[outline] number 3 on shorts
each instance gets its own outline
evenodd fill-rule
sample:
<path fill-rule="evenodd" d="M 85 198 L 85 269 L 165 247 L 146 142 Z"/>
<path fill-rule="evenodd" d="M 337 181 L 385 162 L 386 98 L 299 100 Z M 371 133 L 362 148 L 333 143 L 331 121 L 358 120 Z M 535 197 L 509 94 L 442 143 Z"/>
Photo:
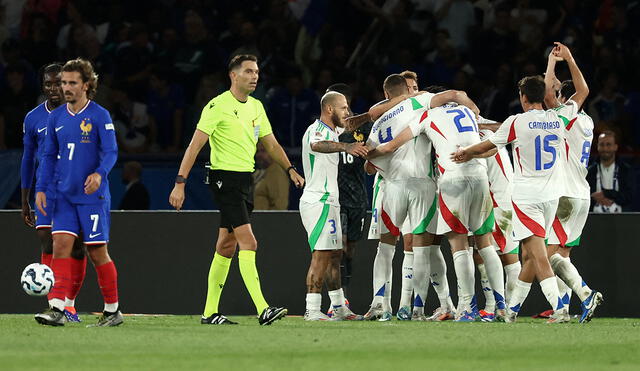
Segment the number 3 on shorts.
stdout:
<path fill-rule="evenodd" d="M 331 230 L 328 232 L 331 234 L 335 234 L 336 232 L 336 224 L 334 219 L 331 219 L 327 222 L 331 224 Z"/>
<path fill-rule="evenodd" d="M 93 224 L 92 228 L 92 232 L 96 232 L 99 220 L 99 215 L 97 214 L 93 214 L 91 215 L 90 216 L 91 221 L 92 219 Z"/>

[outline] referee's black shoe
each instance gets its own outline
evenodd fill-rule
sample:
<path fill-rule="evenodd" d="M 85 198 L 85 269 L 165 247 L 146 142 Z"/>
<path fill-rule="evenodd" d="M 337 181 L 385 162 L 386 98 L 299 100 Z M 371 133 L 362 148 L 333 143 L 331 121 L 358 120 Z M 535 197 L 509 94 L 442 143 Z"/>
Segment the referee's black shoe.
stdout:
<path fill-rule="evenodd" d="M 260 325 L 269 325 L 278 320 L 284 318 L 288 311 L 285 307 L 266 307 L 258 318 Z"/>
<path fill-rule="evenodd" d="M 201 324 L 218 325 L 235 325 L 239 323 L 230 320 L 225 316 L 219 313 L 214 313 L 214 314 L 208 317 L 204 317 L 204 315 L 201 319 Z"/>

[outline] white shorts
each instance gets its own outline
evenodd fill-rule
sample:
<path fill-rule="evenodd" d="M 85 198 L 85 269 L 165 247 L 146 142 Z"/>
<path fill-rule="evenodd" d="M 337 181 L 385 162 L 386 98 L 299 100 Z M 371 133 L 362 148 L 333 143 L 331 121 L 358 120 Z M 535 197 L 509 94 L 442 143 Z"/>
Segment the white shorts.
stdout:
<path fill-rule="evenodd" d="M 552 224 L 552 228 L 549 234 L 548 244 L 559 245 L 569 247 L 578 246 L 580 242 L 580 237 L 589 213 L 590 200 L 566 197 L 560 197 L 556 214 Z"/>
<path fill-rule="evenodd" d="M 382 201 L 384 193 L 384 180 L 378 173 L 374 180 L 373 192 L 372 205 L 372 213 L 370 225 L 367 239 L 380 239 L 380 235 L 389 232 L 381 221 Z"/>
<path fill-rule="evenodd" d="M 411 178 L 411 179 L 395 181 L 385 180 L 385 185 L 384 196 L 382 200 L 382 209 L 381 218 L 387 230 L 395 236 L 400 236 L 400 227 L 404 224 L 407 219 L 409 224 L 405 227 L 408 232 L 414 234 L 420 234 L 425 232 L 436 233 L 437 217 L 436 219 L 437 209 L 436 196 L 435 192 L 436 188 L 435 183 L 430 178 Z"/>
<path fill-rule="evenodd" d="M 513 223 L 512 218 L 513 214 L 513 210 L 505 210 L 498 207 L 494 207 L 495 227 L 492 235 L 498 254 L 517 254 L 519 251 L 519 243 L 513 239 Z"/>
<path fill-rule="evenodd" d="M 312 252 L 316 250 L 337 250 L 342 249 L 342 235 L 340 217 L 340 207 L 319 202 L 311 203 L 300 201 L 300 215 L 304 226 L 307 232 L 309 245 Z"/>
<path fill-rule="evenodd" d="M 515 241 L 521 241 L 533 235 L 543 238 L 546 238 L 552 226 L 553 219 L 554 219 L 558 204 L 558 199 L 544 202 L 529 204 L 517 204 L 513 201 L 514 212 L 516 216 L 513 220 L 513 236 Z"/>
<path fill-rule="evenodd" d="M 486 177 L 457 177 L 449 179 L 440 178 L 439 187 L 439 213 L 437 233 L 442 234 L 453 232 L 467 235 L 470 231 L 475 235 L 481 235 L 492 232 L 494 226 L 493 203 L 489 191 L 489 185 Z"/>

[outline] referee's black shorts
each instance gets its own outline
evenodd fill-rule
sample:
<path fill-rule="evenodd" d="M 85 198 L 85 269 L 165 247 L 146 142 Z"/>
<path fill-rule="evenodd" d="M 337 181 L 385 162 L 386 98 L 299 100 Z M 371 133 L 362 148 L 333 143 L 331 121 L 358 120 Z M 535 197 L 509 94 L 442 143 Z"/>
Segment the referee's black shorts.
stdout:
<path fill-rule="evenodd" d="M 211 188 L 216 202 L 219 205 L 221 214 L 220 228 L 225 228 L 231 233 L 235 227 L 250 223 L 250 215 L 253 210 L 253 184 L 252 173 L 248 172 L 239 172 L 220 170 L 211 170 L 209 179 Z"/>

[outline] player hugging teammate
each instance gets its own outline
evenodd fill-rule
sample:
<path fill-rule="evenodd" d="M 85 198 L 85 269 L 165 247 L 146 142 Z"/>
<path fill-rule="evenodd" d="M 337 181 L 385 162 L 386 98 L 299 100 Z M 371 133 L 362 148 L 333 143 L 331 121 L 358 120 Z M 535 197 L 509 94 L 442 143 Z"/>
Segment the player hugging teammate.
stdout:
<path fill-rule="evenodd" d="M 369 174 L 377 173 L 379 178 L 375 185 L 372 225 L 381 238 L 373 268 L 373 301 L 365 319 L 390 320 L 391 263 L 402 224 L 409 223 L 407 231 L 413 235 L 413 273 L 410 278 L 414 298 L 411 316 L 398 312 L 398 319 L 428 320 L 449 318 L 442 314 L 454 309 L 438 292 L 441 303 L 437 317 L 428 318 L 423 314 L 430 276 L 430 262 L 438 263 L 425 249 L 433 243 L 435 232 L 446 235 L 451 246 L 459 290 L 459 299 L 455 318 L 459 321 L 515 321 L 536 277 L 552 311 L 549 323 L 569 322 L 568 303 L 572 290 L 583 301 L 580 322 L 588 322 L 603 299 L 602 294 L 588 287 L 569 258 L 571 248 L 577 246 L 587 217 L 589 194 L 585 179 L 593 128 L 593 123 L 580 108 L 588 95 L 587 85 L 567 47 L 557 42 L 549 57 L 549 65 L 545 79 L 540 76 L 525 77 L 518 84 L 520 101 L 524 112 L 505 119 L 502 123 L 481 118 L 474 103 L 463 93 L 432 87 L 429 92 L 410 93 L 402 75 L 391 75 L 385 80 L 384 89 L 387 100 L 369 109 L 367 119 L 375 121 L 367 142 L 369 151 L 365 168 Z M 478 310 L 475 292 L 474 261 L 468 242 L 469 235 L 479 253 L 480 270 L 487 299 L 484 312 Z M 567 61 L 573 79 L 560 84 L 553 73 L 555 62 Z M 436 189 L 430 169 L 432 145 L 435 149 L 439 176 Z M 333 223 L 315 224 L 312 232 L 321 235 L 325 229 L 334 231 Z M 513 164 L 504 149 L 511 144 Z M 522 266 L 517 257 L 521 246 L 523 253 Z"/>

